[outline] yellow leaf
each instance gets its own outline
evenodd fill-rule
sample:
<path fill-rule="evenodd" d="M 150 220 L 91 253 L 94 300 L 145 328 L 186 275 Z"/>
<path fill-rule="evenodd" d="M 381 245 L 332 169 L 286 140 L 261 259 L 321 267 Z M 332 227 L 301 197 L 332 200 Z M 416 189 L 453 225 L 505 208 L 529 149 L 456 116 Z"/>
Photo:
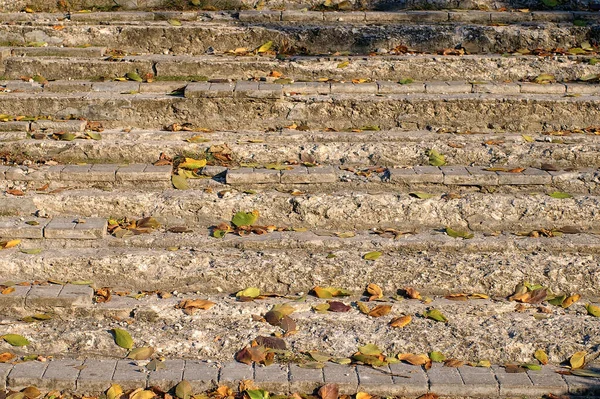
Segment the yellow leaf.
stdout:
<path fill-rule="evenodd" d="M 21 240 L 20 239 L 16 239 L 14 240 L 4 241 L 0 242 L 0 249 L 7 249 L 12 248 L 20 244 Z"/>
<path fill-rule="evenodd" d="M 345 61 L 340 63 L 337 65 L 337 68 L 344 68 L 348 66 L 349 66 L 350 62 L 349 61 Z"/>
<path fill-rule="evenodd" d="M 586 353 L 585 351 L 579 351 L 572 355 L 572 356 L 569 361 L 570 364 L 572 369 L 578 369 L 583 367 L 585 363 L 585 359 Z"/>
<path fill-rule="evenodd" d="M 576 294 L 575 294 L 568 297 L 563 301 L 562 306 L 565 309 L 569 307 L 574 303 L 580 300 L 581 296 L 582 295 Z"/>
<path fill-rule="evenodd" d="M 151 399 L 155 397 L 156 396 L 154 392 L 149 390 L 142 390 L 140 391 L 139 391 L 130 396 L 130 399 Z"/>
<path fill-rule="evenodd" d="M 540 349 L 539 349 L 535 352 L 534 356 L 542 365 L 546 365 L 548 362 L 548 357 L 544 350 Z"/>
<path fill-rule="evenodd" d="M 587 309 L 589 315 L 596 317 L 600 317 L 600 307 L 595 305 L 589 304 L 587 305 L 586 306 L 586 311 Z"/>
<path fill-rule="evenodd" d="M 122 387 L 118 384 L 112 384 L 110 388 L 107 390 L 106 394 L 106 398 L 109 399 L 119 399 L 123 393 Z"/>
<path fill-rule="evenodd" d="M 358 392 L 356 395 L 356 399 L 371 399 L 372 397 L 373 396 L 365 392 Z"/>
<path fill-rule="evenodd" d="M 407 315 L 395 318 L 390 322 L 390 326 L 396 328 L 400 328 L 404 327 L 409 324 L 412 320 L 412 316 L 408 315 Z"/>
<path fill-rule="evenodd" d="M 376 284 L 370 283 L 367 287 L 367 291 L 371 296 L 369 299 L 369 301 L 373 300 L 380 299 L 383 297 L 383 292 L 381 287 Z"/>
<path fill-rule="evenodd" d="M 266 52 L 270 50 L 273 44 L 273 41 L 268 41 L 259 47 L 257 50 L 258 53 L 262 53 Z"/>
<path fill-rule="evenodd" d="M 179 168 L 194 170 L 202 168 L 207 165 L 205 164 L 208 162 L 204 159 L 199 160 L 191 158 L 185 158 L 185 161 L 179 164 Z"/>
<path fill-rule="evenodd" d="M 406 354 L 398 354 L 398 356 L 397 356 L 399 360 L 405 361 L 413 365 L 424 365 L 430 362 L 430 357 L 426 354 L 416 355 L 408 353 Z"/>
<path fill-rule="evenodd" d="M 534 138 L 528 135 L 523 134 L 522 137 L 526 142 L 530 143 L 535 141 Z"/>

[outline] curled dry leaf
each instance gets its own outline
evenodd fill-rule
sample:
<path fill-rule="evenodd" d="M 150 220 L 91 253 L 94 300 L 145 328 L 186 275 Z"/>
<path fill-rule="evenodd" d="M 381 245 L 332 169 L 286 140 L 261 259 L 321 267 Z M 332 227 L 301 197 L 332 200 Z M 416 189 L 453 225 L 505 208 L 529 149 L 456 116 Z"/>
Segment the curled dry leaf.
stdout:
<path fill-rule="evenodd" d="M 339 389 L 338 385 L 334 383 L 330 383 L 323 386 L 318 390 L 318 395 L 320 399 L 338 399 L 339 395 Z"/>
<path fill-rule="evenodd" d="M 390 313 L 392 309 L 392 305 L 379 305 L 369 311 L 368 316 L 375 317 L 381 317 L 386 315 Z"/>
<path fill-rule="evenodd" d="M 407 298 L 412 299 L 418 299 L 418 300 L 422 299 L 422 298 L 419 292 L 415 289 L 411 287 L 408 287 L 404 288 L 404 293 Z"/>
<path fill-rule="evenodd" d="M 369 301 L 375 300 L 383 298 L 383 291 L 381 287 L 376 284 L 372 283 L 367 286 L 367 292 L 371 295 L 369 299 Z"/>
<path fill-rule="evenodd" d="M 176 308 L 183 309 L 184 314 L 193 315 L 195 311 L 199 309 L 204 310 L 208 310 L 216 304 L 211 301 L 199 299 L 186 299 L 188 300 L 183 300 L 176 305 Z"/>
<path fill-rule="evenodd" d="M 431 362 L 431 360 L 427 354 L 423 354 L 417 355 L 409 353 L 405 353 L 403 354 L 398 354 L 398 359 L 406 362 L 413 365 L 425 365 L 430 362 Z"/>
<path fill-rule="evenodd" d="M 2 352 L 4 353 L 0 353 L 0 363 L 6 363 L 10 361 L 15 358 L 15 355 L 13 353 L 7 352 Z"/>
<path fill-rule="evenodd" d="M 329 301 L 327 302 L 329 306 L 328 310 L 332 312 L 346 312 L 350 311 L 351 307 L 341 302 L 337 301 Z"/>
<path fill-rule="evenodd" d="M 118 399 L 122 396 L 123 392 L 123 391 L 122 387 L 118 384 L 112 384 L 110 388 L 106 391 L 106 398 L 109 399 Z"/>
<path fill-rule="evenodd" d="M 95 299 L 94 297 L 96 303 L 103 303 L 108 302 L 110 301 L 112 296 L 111 290 L 112 289 L 108 287 L 104 287 L 102 288 L 96 289 L 94 293 L 95 297 Z"/>
<path fill-rule="evenodd" d="M 21 240 L 20 239 L 16 239 L 14 240 L 4 241 L 0 241 L 0 249 L 7 249 L 12 248 L 20 244 Z"/>
<path fill-rule="evenodd" d="M 392 319 L 390 323 L 390 326 L 396 328 L 402 328 L 409 324 L 412 320 L 412 316 L 408 315 L 405 315 Z"/>
<path fill-rule="evenodd" d="M 444 361 L 444 366 L 447 367 L 451 367 L 456 368 L 461 366 L 464 365 L 464 362 L 457 359 L 448 359 Z"/>

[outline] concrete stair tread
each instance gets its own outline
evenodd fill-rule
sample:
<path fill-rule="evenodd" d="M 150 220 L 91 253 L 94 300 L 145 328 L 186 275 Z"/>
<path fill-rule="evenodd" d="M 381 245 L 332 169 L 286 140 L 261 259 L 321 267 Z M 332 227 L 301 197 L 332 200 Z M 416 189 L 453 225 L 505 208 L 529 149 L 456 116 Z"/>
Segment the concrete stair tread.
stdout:
<path fill-rule="evenodd" d="M 495 362 L 532 362 L 535 348 L 545 348 L 553 364 L 559 364 L 577 351 L 591 348 L 580 343 L 587 331 L 597 331 L 598 325 L 594 317 L 587 315 L 584 305 L 590 300 L 585 298 L 566 310 L 549 304 L 547 313 L 538 310 L 538 305 L 528 306 L 521 313 L 515 310 L 516 303 L 504 299 L 455 301 L 433 297 L 431 303 L 414 300 L 386 301 L 367 304 L 371 309 L 377 304 L 392 305 L 391 314 L 381 317 L 369 317 L 361 313 L 353 303 L 366 297 L 334 298 L 353 307 L 348 313 L 316 313 L 311 308 L 327 301 L 310 296 L 301 302 L 293 301 L 299 296 L 242 302 L 229 295 L 188 294 L 168 299 L 159 299 L 153 294 L 138 300 L 114 295 L 108 303 L 92 304 L 90 297 L 92 290 L 86 287 L 69 285 L 63 286 L 32 286 L 37 296 L 26 295 L 24 308 L 0 298 L 5 320 L 11 320 L 11 332 L 25 336 L 31 341 L 26 350 L 46 355 L 65 354 L 68 347 L 71 356 L 101 355 L 107 359 L 119 354 L 125 355 L 127 351 L 116 347 L 112 336 L 108 331 L 112 328 L 124 328 L 130 332 L 137 346 L 153 346 L 163 356 L 185 358 L 204 358 L 228 362 L 236 352 L 258 335 L 268 336 L 279 329 L 264 322 L 253 320 L 252 315 L 262 316 L 276 304 L 289 303 L 297 310 L 290 315 L 298 324 L 298 333 L 284 339 L 292 352 L 318 350 L 340 358 L 355 354 L 357 342 L 373 343 L 392 356 L 398 353 L 428 353 L 435 349 L 452 358 L 475 362 L 486 359 Z M 216 304 L 209 310 L 197 310 L 191 317 L 175 306 L 185 298 L 190 299 L 203 298 Z M 78 302 L 61 310 L 61 296 L 52 293 L 66 291 L 86 293 L 86 301 L 79 293 Z M 25 324 L 14 319 L 41 312 L 54 315 L 49 321 Z M 392 318 L 407 314 L 412 316 L 412 322 L 404 328 L 396 329 L 387 326 Z M 436 322 L 421 316 L 428 309 L 439 309 L 448 319 L 447 323 Z M 538 337 L 527 333 L 531 327 L 541 332 Z M 348 340 L 344 335 L 333 333 L 340 330 L 357 339 Z M 77 318 L 63 319 L 68 313 L 77 314 Z M 535 319 L 534 314 L 542 315 L 543 319 Z M 498 344 L 506 349 L 498 352 Z M 426 329 L 429 334 L 418 334 Z M 20 355 L 23 350 L 15 349 Z"/>

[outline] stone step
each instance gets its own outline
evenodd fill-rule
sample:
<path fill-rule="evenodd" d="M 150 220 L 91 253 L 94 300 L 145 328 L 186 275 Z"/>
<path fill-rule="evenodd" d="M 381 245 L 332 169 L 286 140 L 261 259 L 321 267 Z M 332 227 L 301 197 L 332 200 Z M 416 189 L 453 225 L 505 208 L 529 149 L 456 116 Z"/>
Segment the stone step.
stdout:
<path fill-rule="evenodd" d="M 103 218 L 70 218 L 64 217 L 46 218 L 32 217 L 26 220 L 11 218 L 0 218 L 0 237 L 12 239 L 38 239 L 42 238 L 53 239 L 74 239 L 79 240 L 100 239 L 106 236 L 107 226 L 107 220 Z"/>
<path fill-rule="evenodd" d="M 152 21 L 116 22 L 107 25 L 91 21 L 65 23 L 61 29 L 55 29 L 55 22 L 19 23 L 0 26 L 0 46 L 19 46 L 31 43 L 73 47 L 82 46 L 108 47 L 134 53 L 175 54 L 200 55 L 210 51 L 224 52 L 244 48 L 251 52 L 269 41 L 273 41 L 273 49 L 283 53 L 323 54 L 347 51 L 352 53 L 365 54 L 380 48 L 392 49 L 403 45 L 420 52 L 437 52 L 462 46 L 468 53 L 499 53 L 514 52 L 520 49 L 567 49 L 580 47 L 582 43 L 594 37 L 594 28 L 599 16 L 593 13 L 580 15 L 582 23 L 534 21 L 506 25 L 502 22 L 492 22 L 488 13 L 474 17 L 469 13 L 458 13 L 455 20 L 449 20 L 450 16 L 445 12 L 414 13 L 405 15 L 401 13 L 391 14 L 401 19 L 381 25 L 381 15 L 372 15 L 373 23 L 361 22 L 351 25 L 335 16 L 333 21 L 324 21 L 324 13 L 297 12 L 289 11 L 290 20 L 259 22 L 247 22 L 216 18 L 205 18 L 201 21 L 184 21 L 181 26 L 173 26 L 167 21 Z M 519 16 L 521 13 L 497 13 L 500 18 Z M 472 18 L 483 21 L 489 18 L 490 22 L 464 22 Z M 549 20 L 556 14 L 549 14 Z M 80 14 L 90 16 L 94 14 Z"/>
<path fill-rule="evenodd" d="M 127 125 L 143 128 L 148 128 L 186 122 L 209 129 L 220 130 L 240 129 L 259 130 L 277 129 L 297 123 L 306 123 L 318 129 L 332 128 L 340 130 L 374 125 L 383 130 L 399 127 L 406 129 L 449 128 L 466 130 L 507 130 L 519 132 L 581 128 L 600 124 L 600 118 L 596 110 L 599 97 L 593 94 L 579 95 L 566 93 L 566 85 L 515 85 L 520 89 L 526 86 L 527 93 L 510 94 L 471 93 L 473 84 L 450 84 L 443 82 L 432 84 L 428 93 L 406 93 L 406 85 L 394 84 L 395 93 L 377 93 L 378 85 L 342 83 L 333 90 L 341 92 L 327 95 L 283 95 L 284 87 L 276 84 L 263 84 L 256 82 L 243 82 L 235 85 L 224 83 L 199 83 L 187 87 L 185 97 L 154 93 L 128 94 L 132 91 L 121 91 L 125 82 L 108 82 L 108 91 L 84 93 L 12 92 L 0 96 L 0 108 L 8 115 L 51 116 L 55 118 L 78 118 L 102 122 L 105 128 L 120 127 Z M 561 92 L 553 94 L 547 91 L 551 89 Z M 226 115 L 218 111 L 227 109 Z M 456 90 L 460 93 L 445 94 Z M 367 91 L 358 94 L 357 89 Z"/>
<path fill-rule="evenodd" d="M 23 76 L 33 76 L 38 74 L 52 81 L 45 86 L 52 91 L 85 91 L 86 84 L 75 80 L 97 80 L 101 77 L 108 79 L 121 77 L 130 72 L 136 71 L 142 76 L 152 72 L 156 81 L 180 81 L 183 86 L 191 79 L 230 79 L 235 80 L 262 79 L 273 82 L 276 78 L 268 76 L 274 71 L 282 73 L 284 78 L 312 81 L 323 79 L 333 79 L 350 81 L 354 79 L 385 80 L 397 81 L 409 78 L 415 81 L 442 80 L 455 81 L 470 81 L 480 84 L 486 81 L 506 82 L 533 79 L 541 74 L 551 74 L 560 82 L 575 82 L 579 79 L 600 73 L 600 66 L 589 64 L 593 56 L 568 56 L 542 57 L 526 55 L 480 55 L 448 56 L 423 54 L 405 55 L 378 54 L 370 57 L 352 56 L 321 57 L 317 56 L 293 56 L 280 60 L 270 57 L 211 55 L 190 56 L 152 55 L 126 56 L 120 63 L 104 59 L 79 56 L 75 58 L 41 57 L 30 55 L 22 57 L 8 57 L 3 60 L 4 68 L 3 76 L 7 79 L 19 79 Z M 149 84 L 141 84 L 141 90 L 154 87 Z M 59 80 L 72 80 L 69 85 Z M 347 66 L 339 69 L 339 65 L 346 62 Z"/>
<path fill-rule="evenodd" d="M 97 189 L 65 190 L 48 195 L 38 192 L 20 196 L 2 194 L 2 211 L 5 216 L 28 216 L 41 210 L 49 215 L 71 215 L 74 203 L 86 205 L 76 213 L 81 217 L 119 217 L 131 215 L 151 215 L 167 220 L 171 223 L 194 224 L 210 226 L 229 220 L 239 210 L 258 210 L 261 215 L 261 224 L 316 229 L 368 229 L 391 225 L 403 231 L 433 229 L 448 226 L 482 232 L 506 231 L 513 232 L 560 228 L 567 225 L 576 227 L 583 232 L 596 229 L 595 212 L 599 200 L 597 196 L 573 194 L 573 198 L 560 199 L 544 194 L 526 193 L 488 193 L 476 191 L 463 193 L 457 198 L 451 195 L 438 196 L 425 200 L 415 198 L 408 194 L 375 189 L 369 190 L 352 188 L 333 192 L 320 192 L 298 195 L 289 191 L 282 192 L 269 189 L 246 192 L 234 190 L 216 190 L 210 187 L 206 189 L 147 191 L 129 189 L 106 191 Z"/>
<path fill-rule="evenodd" d="M 137 346 L 153 346 L 159 356 L 183 359 L 209 359 L 213 361 L 232 361 L 235 354 L 257 336 L 268 336 L 281 330 L 255 317 L 264 316 L 274 305 L 287 303 L 296 310 L 289 316 L 297 323 L 297 333 L 284 338 L 291 353 L 297 356 L 306 351 L 315 350 L 340 358 L 349 357 L 357 351 L 357 346 L 369 343 L 379 346 L 390 357 L 400 353 L 427 353 L 438 350 L 448 357 L 473 362 L 484 360 L 502 364 L 510 362 L 536 363 L 533 356 L 536 349 L 545 349 L 552 365 L 559 365 L 577 351 L 591 352 L 587 362 L 593 362 L 597 352 L 592 343 L 586 343 L 586 335 L 599 329 L 596 319 L 587 313 L 585 306 L 591 300 L 585 297 L 567 309 L 549 304 L 523 306 L 520 312 L 516 308 L 517 303 L 501 298 L 458 301 L 439 297 L 431 297 L 424 301 L 405 299 L 394 300 L 385 295 L 381 301 L 367 304 L 371 309 L 376 305 L 390 305 L 391 311 L 382 317 L 370 317 L 358 311 L 357 302 L 369 299 L 359 291 L 350 297 L 334 299 L 352 307 L 348 312 L 317 313 L 312 308 L 327 301 L 304 293 L 287 297 L 240 302 L 231 294 L 208 295 L 203 292 L 162 299 L 151 293 L 134 298 L 113 294 L 108 302 L 94 304 L 91 299 L 92 289 L 71 285 L 37 285 L 30 288 L 19 286 L 14 293 L 0 296 L 0 306 L 3 310 L 3 330 L 26 337 L 31 343 L 25 348 L 11 348 L 16 355 L 35 353 L 44 356 L 58 356 L 67 352 L 74 357 L 92 356 L 112 359 L 125 357 L 127 351 L 116 346 L 110 330 L 115 327 L 128 330 Z M 191 316 L 176 307 L 183 299 L 208 299 L 216 305 L 208 310 L 197 310 Z M 403 328 L 393 328 L 388 325 L 393 318 L 409 314 L 413 321 Z M 425 318 L 422 313 L 430 309 L 437 309 L 449 320 L 445 323 Z M 50 315 L 50 320 L 30 323 L 19 320 L 40 312 Z M 529 334 L 530 329 L 538 330 L 539 335 Z M 62 299 L 66 296 L 68 301 L 77 298 L 70 305 Z M 395 297 L 395 291 L 384 294 Z M 346 334 L 335 334 L 341 330 Z M 418 333 L 427 330 L 427 334 Z"/>
<path fill-rule="evenodd" d="M 397 167 L 429 164 L 428 153 L 433 147 L 443 154 L 448 165 L 464 165 L 528 167 L 538 168 L 544 163 L 560 169 L 577 169 L 594 168 L 600 165 L 599 151 L 600 137 L 592 134 L 570 134 L 561 137 L 548 134 L 530 133 L 524 135 L 507 133 L 477 133 L 469 134 L 422 131 L 381 131 L 341 132 L 306 131 L 285 129 L 281 132 L 229 131 L 207 132 L 177 132 L 134 129 L 126 133 L 121 130 L 104 130 L 100 140 L 78 139 L 67 141 L 49 139 L 52 133 L 63 131 L 72 125 L 75 129 L 80 121 L 56 122 L 53 129 L 39 130 L 35 122 L 30 126 L 29 122 L 0 123 L 0 128 L 37 129 L 33 132 L 21 131 L 0 131 L 0 140 L 4 150 L 22 163 L 28 160 L 36 164 L 51 160 L 67 164 L 90 163 L 108 163 L 119 164 L 156 162 L 162 153 L 172 158 L 182 154 L 199 156 L 215 145 L 226 144 L 231 150 L 232 166 L 241 165 L 258 167 L 276 163 L 301 162 L 309 155 L 317 164 L 353 167 L 358 170 L 373 166 Z M 42 139 L 27 138 L 32 134 L 43 133 L 47 136 Z M 213 176 L 224 170 L 212 170 L 207 175 Z M 185 141 L 197 136 L 198 143 Z M 86 132 L 74 132 L 83 138 Z M 40 121 L 48 126 L 50 122 Z"/>
<path fill-rule="evenodd" d="M 599 391 L 597 379 L 558 374 L 559 368 L 545 365 L 539 372 L 530 370 L 521 374 L 510 374 L 501 366 L 486 368 L 465 366 L 457 368 L 445 368 L 436 363 L 430 370 L 424 371 L 422 367 L 399 363 L 376 369 L 363 366 L 345 366 L 329 363 L 321 370 L 302 368 L 295 364 L 281 364 L 265 367 L 256 365 L 248 366 L 239 363 L 173 359 L 168 359 L 163 362 L 165 369 L 151 372 L 140 362 L 125 360 L 103 360 L 91 357 L 84 359 L 60 359 L 42 363 L 32 362 L 2 365 L 2 383 L 7 389 L 18 390 L 30 386 L 36 386 L 43 392 L 59 387 L 65 394 L 75 393 L 91 395 L 104 393 L 112 384 L 118 384 L 125 390 L 155 387 L 164 391 L 172 389 L 183 379 L 189 382 L 194 394 L 199 394 L 214 390 L 219 386 L 227 386 L 237 392 L 240 383 L 252 380 L 255 387 L 274 393 L 312 393 L 325 384 L 332 383 L 338 385 L 340 394 L 353 394 L 367 391 L 375 395 L 401 397 L 440 393 L 472 397 L 499 398 L 513 397 L 517 395 L 538 396 L 552 393 L 557 395 L 566 394 L 589 397 Z"/>
<path fill-rule="evenodd" d="M 263 290 L 290 294 L 295 290 L 306 291 L 317 285 L 339 285 L 354 291 L 363 289 L 370 281 L 379 284 L 387 291 L 398 289 L 397 285 L 411 285 L 429 294 L 445 294 L 456 290 L 484 292 L 496 296 L 508 296 L 517 281 L 526 280 L 550 286 L 556 292 L 576 292 L 589 297 L 598 295 L 595 285 L 600 247 L 598 236 L 594 234 L 565 234 L 553 237 L 526 236 L 532 230 L 526 226 L 512 234 L 509 228 L 503 233 L 486 233 L 475 231 L 475 237 L 469 240 L 457 239 L 440 232 L 446 224 L 463 231 L 468 230 L 457 223 L 425 215 L 424 226 L 408 226 L 404 223 L 383 223 L 381 229 L 390 226 L 403 235 L 394 241 L 392 233 L 381 236 L 346 227 L 312 228 L 310 232 L 290 231 L 240 237 L 230 233 L 223 239 L 211 238 L 207 223 L 184 223 L 172 217 L 157 216 L 164 226 L 153 232 L 123 239 L 107 236 L 100 240 L 81 240 L 73 238 L 37 239 L 22 239 L 19 247 L 0 251 L 0 263 L 7 277 L 14 281 L 47 280 L 71 281 L 90 280 L 98 285 L 133 290 L 177 290 L 181 292 L 201 291 L 207 293 L 236 291 L 246 286 L 257 286 Z M 363 260 L 363 255 L 375 250 L 382 252 L 381 258 L 376 261 Z M 193 232 L 182 234 L 166 231 L 171 227 L 184 225 Z M 458 200 L 451 200 L 447 206 L 459 207 Z M 431 209 L 434 204 L 429 199 L 423 205 Z M 43 250 L 38 254 L 30 254 L 32 249 Z M 348 238 L 338 238 L 352 233 L 356 236 Z M 572 210 L 561 208 L 564 213 Z M 222 220 L 214 218 L 214 224 Z"/>

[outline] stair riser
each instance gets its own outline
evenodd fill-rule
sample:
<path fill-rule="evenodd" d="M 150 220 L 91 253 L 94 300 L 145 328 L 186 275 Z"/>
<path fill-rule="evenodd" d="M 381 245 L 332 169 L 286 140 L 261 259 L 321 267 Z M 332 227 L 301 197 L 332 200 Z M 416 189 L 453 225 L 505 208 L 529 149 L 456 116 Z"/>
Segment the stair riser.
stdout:
<path fill-rule="evenodd" d="M 312 229 L 319 228 L 364 230 L 377 227 L 393 227 L 405 231 L 437 229 L 447 226 L 483 232 L 501 231 L 516 232 L 557 228 L 573 224 L 583 231 L 593 230 L 597 228 L 596 210 L 600 201 L 597 197 L 578 197 L 574 199 L 554 199 L 544 195 L 533 196 L 528 194 L 517 196 L 496 194 L 492 195 L 476 193 L 465 195 L 460 199 L 447 201 L 442 199 L 419 200 L 404 194 L 312 194 L 308 196 L 295 197 L 288 194 L 269 191 L 253 195 L 243 194 L 233 194 L 219 199 L 216 193 L 206 193 L 202 191 L 166 191 L 162 194 L 156 192 L 136 193 L 121 191 L 107 193 L 91 191 L 68 191 L 50 195 L 32 195 L 24 197 L 7 196 L 3 200 L 2 215 L 30 215 L 40 208 L 51 215 L 73 215 L 73 204 L 86 204 L 83 208 L 77 210 L 79 216 L 113 217 L 151 215 L 162 218 L 172 224 L 179 223 L 208 226 L 231 220 L 232 215 L 239 210 L 258 210 L 261 215 L 260 223 L 266 225 L 306 227 Z"/>
<path fill-rule="evenodd" d="M 136 57 L 128 58 L 126 62 L 111 62 L 93 59 L 8 58 L 4 61 L 5 67 L 4 76 L 8 79 L 18 79 L 22 76 L 32 76 L 39 73 L 47 79 L 95 79 L 99 77 L 123 77 L 127 72 L 137 71 L 141 76 L 156 72 L 157 77 L 179 78 L 184 79 L 190 76 L 205 77 L 213 79 L 246 79 L 250 77 L 263 77 L 275 70 L 296 80 L 302 79 L 315 80 L 321 78 L 348 80 L 360 78 L 395 81 L 409 77 L 417 81 L 437 80 L 484 81 L 500 81 L 528 79 L 546 73 L 554 75 L 558 81 L 574 81 L 582 77 L 600 73 L 600 65 L 589 65 L 587 57 L 559 57 L 557 62 L 551 58 L 525 57 L 462 57 L 446 56 L 419 58 L 413 56 L 400 59 L 391 59 L 386 57 L 365 59 L 349 58 L 350 64 L 344 68 L 338 68 L 339 64 L 348 58 L 343 57 L 331 59 L 278 61 L 266 59 L 256 60 L 241 58 L 224 58 L 176 59 L 171 61 L 160 58 L 145 60 Z"/>
<path fill-rule="evenodd" d="M 97 142 L 59 142 L 48 140 L 29 140 L 6 142 L 2 144 L 4 150 L 14 155 L 22 155 L 31 160 L 51 159 L 64 163 L 151 163 L 157 161 L 161 153 L 173 157 L 177 155 L 200 156 L 212 145 L 226 143 L 231 148 L 236 162 L 263 165 L 293 160 L 300 161 L 301 154 L 310 154 L 322 165 L 355 165 L 359 168 L 369 166 L 407 166 L 428 164 L 427 151 L 433 147 L 444 153 L 448 165 L 504 165 L 526 167 L 538 167 L 544 162 L 563 168 L 600 167 L 600 144 L 584 142 L 587 137 L 576 137 L 580 143 L 574 144 L 544 143 L 526 143 L 519 136 L 520 142 L 507 141 L 499 145 L 484 145 L 487 140 L 503 140 L 502 135 L 480 135 L 476 143 L 470 138 L 440 135 L 419 143 L 398 141 L 364 142 L 311 142 L 308 133 L 305 143 L 280 142 L 268 135 L 264 136 L 264 143 L 235 144 L 226 138 L 220 139 L 214 134 L 207 134 L 213 141 L 201 144 L 167 141 L 126 141 L 126 139 L 113 141 L 107 136 Z M 447 145 L 463 145 L 463 148 L 453 148 Z M 264 135 L 257 133 L 255 139 L 260 140 Z M 356 133 L 358 139 L 365 133 Z M 568 142 L 570 137 L 559 139 Z"/>
<path fill-rule="evenodd" d="M 320 54 L 328 52 L 345 51 L 367 53 L 378 48 L 391 49 L 399 45 L 406 45 L 419 51 L 437 52 L 445 48 L 453 48 L 461 43 L 471 53 L 488 52 L 497 53 L 512 52 L 522 48 L 566 48 L 577 47 L 584 41 L 597 42 L 600 34 L 595 25 L 586 27 L 548 25 L 542 28 L 513 25 L 509 26 L 443 25 L 403 25 L 363 26 L 356 27 L 339 25 L 303 26 L 272 25 L 268 26 L 257 25 L 246 27 L 217 24 L 207 24 L 172 27 L 167 24 L 150 26 L 68 26 L 58 32 L 51 27 L 3 26 L 0 30 L 0 45 L 17 45 L 35 41 L 42 41 L 54 45 L 76 46 L 87 44 L 117 48 L 133 52 L 142 52 L 158 54 L 165 52 L 178 54 L 199 55 L 205 53 L 210 46 L 219 51 L 233 50 L 242 47 L 252 50 L 271 40 L 278 45 L 283 43 L 293 47 L 306 49 L 309 53 Z"/>
<path fill-rule="evenodd" d="M 0 108 L 6 113 L 14 115 L 52 115 L 56 118 L 80 117 L 85 119 L 103 121 L 105 127 L 120 127 L 127 124 L 141 128 L 155 128 L 177 122 L 189 122 L 197 126 L 217 130 L 232 130 L 241 129 L 264 130 L 287 126 L 293 123 L 308 123 L 315 129 L 335 128 L 340 130 L 368 125 L 378 125 L 382 130 L 398 127 L 409 129 L 424 129 L 430 127 L 459 128 L 463 130 L 509 130 L 517 132 L 527 132 L 568 128 L 581 128 L 600 124 L 600 116 L 597 111 L 600 101 L 597 97 L 584 97 L 566 98 L 558 96 L 531 95 L 527 96 L 468 95 L 416 95 L 410 96 L 394 95 L 379 97 L 368 95 L 344 95 L 313 97 L 292 97 L 282 100 L 220 98 L 216 99 L 190 99 L 165 96 L 129 95 L 112 96 L 107 93 L 90 94 L 85 98 L 76 95 L 57 97 L 51 95 L 34 97 L 15 93 L 9 96 L 0 96 Z"/>

